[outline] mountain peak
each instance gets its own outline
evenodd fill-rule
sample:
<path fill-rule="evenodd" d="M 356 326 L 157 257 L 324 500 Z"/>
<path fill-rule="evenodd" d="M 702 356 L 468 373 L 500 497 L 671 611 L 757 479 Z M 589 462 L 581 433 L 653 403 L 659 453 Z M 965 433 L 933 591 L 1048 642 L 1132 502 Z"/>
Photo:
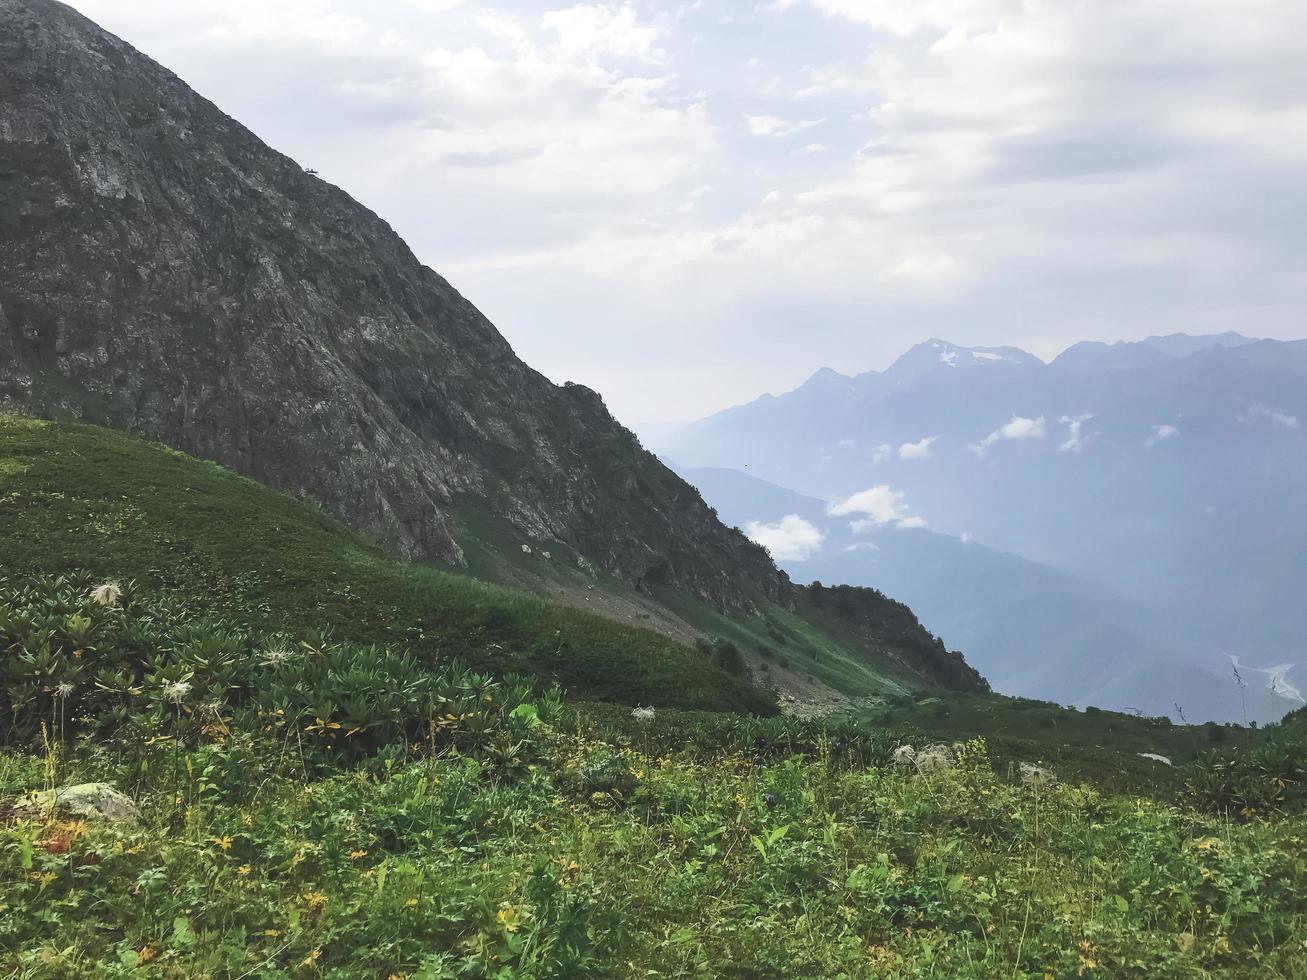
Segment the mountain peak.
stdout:
<path fill-rule="evenodd" d="M 1099 341 L 1082 341 L 1067 348 L 1052 363 L 1059 368 L 1078 372 L 1109 371 L 1148 367 L 1171 360 L 1178 360 L 1211 350 L 1248 346 L 1257 342 L 1232 331 L 1209 335 L 1190 335 L 1182 333 L 1150 336 L 1141 341 L 1120 341 L 1110 344 Z"/>
<path fill-rule="evenodd" d="M 1013 347 L 965 347 L 937 338 L 932 338 L 915 346 L 897 360 L 883 373 L 896 380 L 910 380 L 935 370 L 966 369 L 1006 364 L 1013 365 L 1042 365 L 1042 361 L 1021 349 Z"/>
<path fill-rule="evenodd" d="M 846 382 L 852 379 L 829 367 L 821 367 L 808 378 L 801 387 L 806 387 L 815 385 Z"/>
<path fill-rule="evenodd" d="M 1167 335 L 1156 335 L 1145 338 L 1142 343 L 1172 357 L 1181 358 L 1215 348 L 1229 348 L 1246 346 L 1258 342 L 1231 330 L 1222 333 L 1202 335 L 1191 335 L 1183 333 L 1174 333 Z"/>

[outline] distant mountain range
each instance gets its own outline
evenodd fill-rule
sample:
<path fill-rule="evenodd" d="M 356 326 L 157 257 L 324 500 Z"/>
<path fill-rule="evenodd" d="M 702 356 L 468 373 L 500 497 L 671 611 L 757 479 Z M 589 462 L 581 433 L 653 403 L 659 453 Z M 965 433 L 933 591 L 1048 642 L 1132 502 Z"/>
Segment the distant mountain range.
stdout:
<path fill-rule="evenodd" d="M 824 368 L 793 392 L 726 410 L 669 436 L 659 446 L 729 519 L 770 544 L 793 575 L 867 582 L 914 605 L 925 623 L 963 645 L 1000 690 L 1107 707 L 1139 707 L 1240 720 L 1244 711 L 1229 668 L 1230 655 L 1272 672 L 1252 675 L 1252 687 L 1279 689 L 1250 711 L 1269 718 L 1298 705 L 1290 673 L 1272 669 L 1301 659 L 1307 623 L 1307 343 L 1256 340 L 1229 333 L 1204 337 L 1179 334 L 1123 344 L 1075 344 L 1050 364 L 1015 348 L 964 348 L 937 339 L 918 345 L 886 370 L 849 377 Z M 796 514 L 826 538 L 803 555 L 783 546 L 804 528 L 791 522 L 791 537 L 767 537 L 782 510 Z M 704 469 L 732 469 L 798 493 L 785 505 L 777 494 Z"/>

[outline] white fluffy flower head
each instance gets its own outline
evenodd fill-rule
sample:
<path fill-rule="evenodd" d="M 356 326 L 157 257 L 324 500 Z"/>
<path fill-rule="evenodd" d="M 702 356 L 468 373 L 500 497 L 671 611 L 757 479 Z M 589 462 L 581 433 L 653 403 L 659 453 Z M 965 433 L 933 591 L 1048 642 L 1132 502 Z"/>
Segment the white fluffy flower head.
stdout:
<path fill-rule="evenodd" d="M 93 601 L 103 606 L 112 608 L 117 606 L 122 594 L 121 587 L 115 582 L 107 582 L 94 588 L 90 594 Z"/>

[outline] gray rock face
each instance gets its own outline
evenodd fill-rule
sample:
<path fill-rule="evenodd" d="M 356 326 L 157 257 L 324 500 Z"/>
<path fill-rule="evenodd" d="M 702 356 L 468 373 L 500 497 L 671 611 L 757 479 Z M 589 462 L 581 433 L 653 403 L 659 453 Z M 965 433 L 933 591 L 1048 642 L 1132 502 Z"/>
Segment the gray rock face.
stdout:
<path fill-rule="evenodd" d="M 596 567 L 644 593 L 685 593 L 723 610 L 750 610 L 759 596 L 791 605 L 800 593 L 763 550 L 720 522 L 696 491 L 642 448 L 587 387 L 553 384 L 519 360 L 494 327 L 442 277 L 423 265 L 380 217 L 263 143 L 168 71 L 55 0 L 0 0 L 0 406 L 116 427 L 219 462 L 272 487 L 309 498 L 400 556 L 459 566 L 483 516 L 546 548 L 570 548 L 583 568 Z M 905 657 L 925 681 L 982 690 L 984 682 L 958 658 L 940 670 L 908 648 Z M 856 625 L 876 621 L 885 598 L 867 589 Z"/>
<path fill-rule="evenodd" d="M 135 824 L 139 818 L 138 808 L 132 800 L 107 783 L 90 783 L 66 786 L 30 794 L 15 805 L 13 811 L 17 817 L 32 819 L 40 819 L 54 813 L 84 819 L 99 819 L 118 824 Z"/>
<path fill-rule="evenodd" d="M 90 421 L 153 437 L 287 491 L 305 495 L 402 556 L 459 564 L 463 558 L 452 515 L 460 495 L 469 495 L 534 539 L 562 541 L 607 572 L 639 588 L 663 582 L 723 606 L 737 603 L 750 586 L 776 598 L 788 587 L 762 550 L 720 524 L 694 491 L 642 449 L 588 388 L 554 385 L 520 361 L 494 327 L 439 275 L 422 265 L 384 220 L 267 146 L 167 71 L 63 5 L 47 0 L 0 0 L 0 400 L 41 415 Z"/>

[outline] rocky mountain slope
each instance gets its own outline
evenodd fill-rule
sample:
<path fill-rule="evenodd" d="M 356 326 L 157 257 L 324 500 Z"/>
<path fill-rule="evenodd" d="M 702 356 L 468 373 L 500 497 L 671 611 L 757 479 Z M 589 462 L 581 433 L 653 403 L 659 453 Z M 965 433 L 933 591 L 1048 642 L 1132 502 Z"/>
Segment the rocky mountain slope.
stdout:
<path fill-rule="evenodd" d="M 90 421 L 145 435 L 315 501 L 401 556 L 457 567 L 508 568 L 520 554 L 546 553 L 569 573 L 540 577 L 566 594 L 576 576 L 608 575 L 636 595 L 687 594 L 723 612 L 753 612 L 759 603 L 794 604 L 797 591 L 760 548 L 719 522 L 695 491 L 657 461 L 606 411 L 598 394 L 578 385 L 555 385 L 520 361 L 492 325 L 445 280 L 422 264 L 382 219 L 263 143 L 165 69 L 54 0 L 0 0 L 0 403 L 43 416 Z M 880 600 L 866 592 L 870 616 Z"/>

